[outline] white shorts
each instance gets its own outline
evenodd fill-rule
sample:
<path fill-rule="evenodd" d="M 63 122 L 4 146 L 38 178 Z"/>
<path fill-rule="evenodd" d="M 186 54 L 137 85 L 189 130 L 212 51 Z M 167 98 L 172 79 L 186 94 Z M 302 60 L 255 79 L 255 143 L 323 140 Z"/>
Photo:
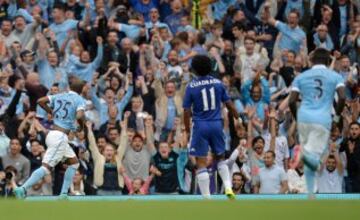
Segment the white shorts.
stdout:
<path fill-rule="evenodd" d="M 300 123 L 302 122 L 298 123 L 298 129 L 301 147 L 308 152 L 314 153 L 320 156 L 324 153 L 328 145 L 330 135 L 330 131 L 323 126 L 318 124 L 306 123 Z"/>
<path fill-rule="evenodd" d="M 51 130 L 48 134 L 45 141 L 46 141 L 47 149 L 43 158 L 42 162 L 47 164 L 51 167 L 55 167 L 58 163 L 64 159 L 68 158 L 72 158 L 76 157 L 76 155 L 73 150 L 68 143 L 68 135 L 60 131 L 55 130 Z"/>

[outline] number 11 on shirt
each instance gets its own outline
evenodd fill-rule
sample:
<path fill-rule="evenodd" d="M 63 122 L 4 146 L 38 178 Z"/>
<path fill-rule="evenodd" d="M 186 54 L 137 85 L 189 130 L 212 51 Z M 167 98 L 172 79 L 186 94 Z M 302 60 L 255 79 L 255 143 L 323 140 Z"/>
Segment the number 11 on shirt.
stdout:
<path fill-rule="evenodd" d="M 204 109 L 203 107 L 203 111 L 209 111 L 209 106 L 207 94 L 206 88 L 203 88 L 201 91 L 203 103 Z M 210 105 L 210 110 L 215 110 L 216 106 L 215 99 L 215 91 L 214 87 L 212 87 L 209 89 L 210 93 L 210 101 L 211 107 Z"/>

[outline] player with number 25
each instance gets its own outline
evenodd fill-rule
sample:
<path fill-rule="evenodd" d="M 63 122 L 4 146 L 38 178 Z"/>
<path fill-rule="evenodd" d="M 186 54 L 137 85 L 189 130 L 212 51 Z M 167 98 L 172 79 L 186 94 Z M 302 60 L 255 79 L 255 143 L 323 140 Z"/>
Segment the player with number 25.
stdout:
<path fill-rule="evenodd" d="M 75 153 L 68 143 L 68 136 L 69 132 L 75 130 L 75 122 L 77 119 L 78 125 L 78 129 L 84 129 L 85 119 L 85 100 L 80 95 L 85 84 L 84 82 L 74 78 L 70 84 L 71 91 L 49 96 L 42 97 L 38 100 L 38 104 L 48 113 L 52 115 L 54 123 L 52 129 L 48 134 L 45 141 L 48 147 L 46 151 L 42 162 L 42 166 L 33 172 L 31 176 L 21 187 L 17 187 L 14 191 L 17 198 L 24 198 L 26 195 L 26 190 L 30 188 L 33 185 L 39 182 L 43 177 L 51 172 L 51 171 L 60 161 L 65 160 L 68 166 L 65 174 L 60 196 L 62 199 L 67 198 L 68 191 L 72 182 L 72 180 L 79 166 L 79 163 Z"/>

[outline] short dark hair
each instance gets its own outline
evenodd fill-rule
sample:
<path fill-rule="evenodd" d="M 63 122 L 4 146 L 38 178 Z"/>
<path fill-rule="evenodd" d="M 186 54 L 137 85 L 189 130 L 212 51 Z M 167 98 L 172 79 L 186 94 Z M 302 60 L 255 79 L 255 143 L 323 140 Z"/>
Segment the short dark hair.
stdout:
<path fill-rule="evenodd" d="M 194 56 L 191 63 L 191 67 L 195 74 L 200 76 L 204 76 L 209 75 L 212 69 L 212 62 L 210 58 L 206 55 L 198 55 Z"/>
<path fill-rule="evenodd" d="M 310 61 L 311 61 L 313 65 L 320 64 L 326 65 L 326 66 L 330 65 L 331 61 L 331 59 L 330 52 L 327 50 L 323 48 L 316 48 L 310 55 Z"/>
<path fill-rule="evenodd" d="M 64 4 L 60 2 L 56 3 L 53 7 L 53 9 L 57 9 L 62 11 L 65 12 L 66 8 Z"/>
<path fill-rule="evenodd" d="M 354 125 L 356 125 L 360 127 L 360 123 L 356 121 L 354 121 L 349 124 L 349 128 L 353 126 Z"/>
<path fill-rule="evenodd" d="M 77 78 L 73 78 L 69 83 L 69 86 L 71 90 L 79 94 L 81 94 L 84 86 L 85 86 L 86 83 L 84 81 Z"/>
<path fill-rule="evenodd" d="M 232 26 L 232 28 L 237 28 L 239 30 L 245 30 L 245 25 L 241 22 L 235 22 Z"/>
<path fill-rule="evenodd" d="M 291 9 L 289 13 L 289 14 L 292 13 L 296 14 L 298 18 L 300 17 L 300 13 L 299 10 L 295 9 Z"/>
<path fill-rule="evenodd" d="M 267 150 L 269 151 L 266 151 L 266 153 L 270 153 L 274 159 L 276 156 L 275 152 L 271 150 Z"/>
<path fill-rule="evenodd" d="M 244 39 L 244 43 L 246 40 L 254 41 L 252 42 L 256 43 L 256 39 L 255 38 L 250 36 L 246 36 Z"/>
<path fill-rule="evenodd" d="M 262 140 L 263 143 L 265 143 L 265 141 L 263 137 L 262 136 L 259 136 L 255 137 L 252 141 L 252 145 L 254 145 L 257 141 Z"/>

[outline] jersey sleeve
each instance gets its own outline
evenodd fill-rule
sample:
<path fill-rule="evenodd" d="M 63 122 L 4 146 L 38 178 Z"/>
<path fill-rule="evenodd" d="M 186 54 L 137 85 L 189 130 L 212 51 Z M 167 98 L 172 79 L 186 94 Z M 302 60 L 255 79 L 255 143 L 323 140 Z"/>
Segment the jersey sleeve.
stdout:
<path fill-rule="evenodd" d="M 340 87 L 345 87 L 345 84 L 344 79 L 340 74 L 336 74 L 336 89 L 338 89 Z"/>
<path fill-rule="evenodd" d="M 56 95 L 47 95 L 47 97 L 49 100 L 49 105 L 52 106 L 53 106 L 55 101 L 58 96 L 58 94 L 54 94 Z"/>
<path fill-rule="evenodd" d="M 277 21 L 275 25 L 275 26 L 279 31 L 285 33 L 283 32 L 287 32 L 287 25 L 284 23 L 280 21 Z"/>
<path fill-rule="evenodd" d="M 67 20 L 66 26 L 67 30 L 76 29 L 79 23 L 79 21 L 72 19 L 68 19 L 70 20 Z"/>
<path fill-rule="evenodd" d="M 183 108 L 186 109 L 190 109 L 192 105 L 191 89 L 190 86 L 187 86 L 184 97 L 183 102 Z"/>
<path fill-rule="evenodd" d="M 78 96 L 77 106 L 76 111 L 81 111 L 81 110 L 85 111 L 86 103 L 85 99 L 80 96 Z"/>
<path fill-rule="evenodd" d="M 299 77 L 296 77 L 293 82 L 291 87 L 291 91 L 300 92 L 300 86 Z"/>
<path fill-rule="evenodd" d="M 221 83 L 222 93 L 221 99 L 223 103 L 224 103 L 230 100 L 230 98 L 226 90 L 224 85 L 222 84 Z"/>

